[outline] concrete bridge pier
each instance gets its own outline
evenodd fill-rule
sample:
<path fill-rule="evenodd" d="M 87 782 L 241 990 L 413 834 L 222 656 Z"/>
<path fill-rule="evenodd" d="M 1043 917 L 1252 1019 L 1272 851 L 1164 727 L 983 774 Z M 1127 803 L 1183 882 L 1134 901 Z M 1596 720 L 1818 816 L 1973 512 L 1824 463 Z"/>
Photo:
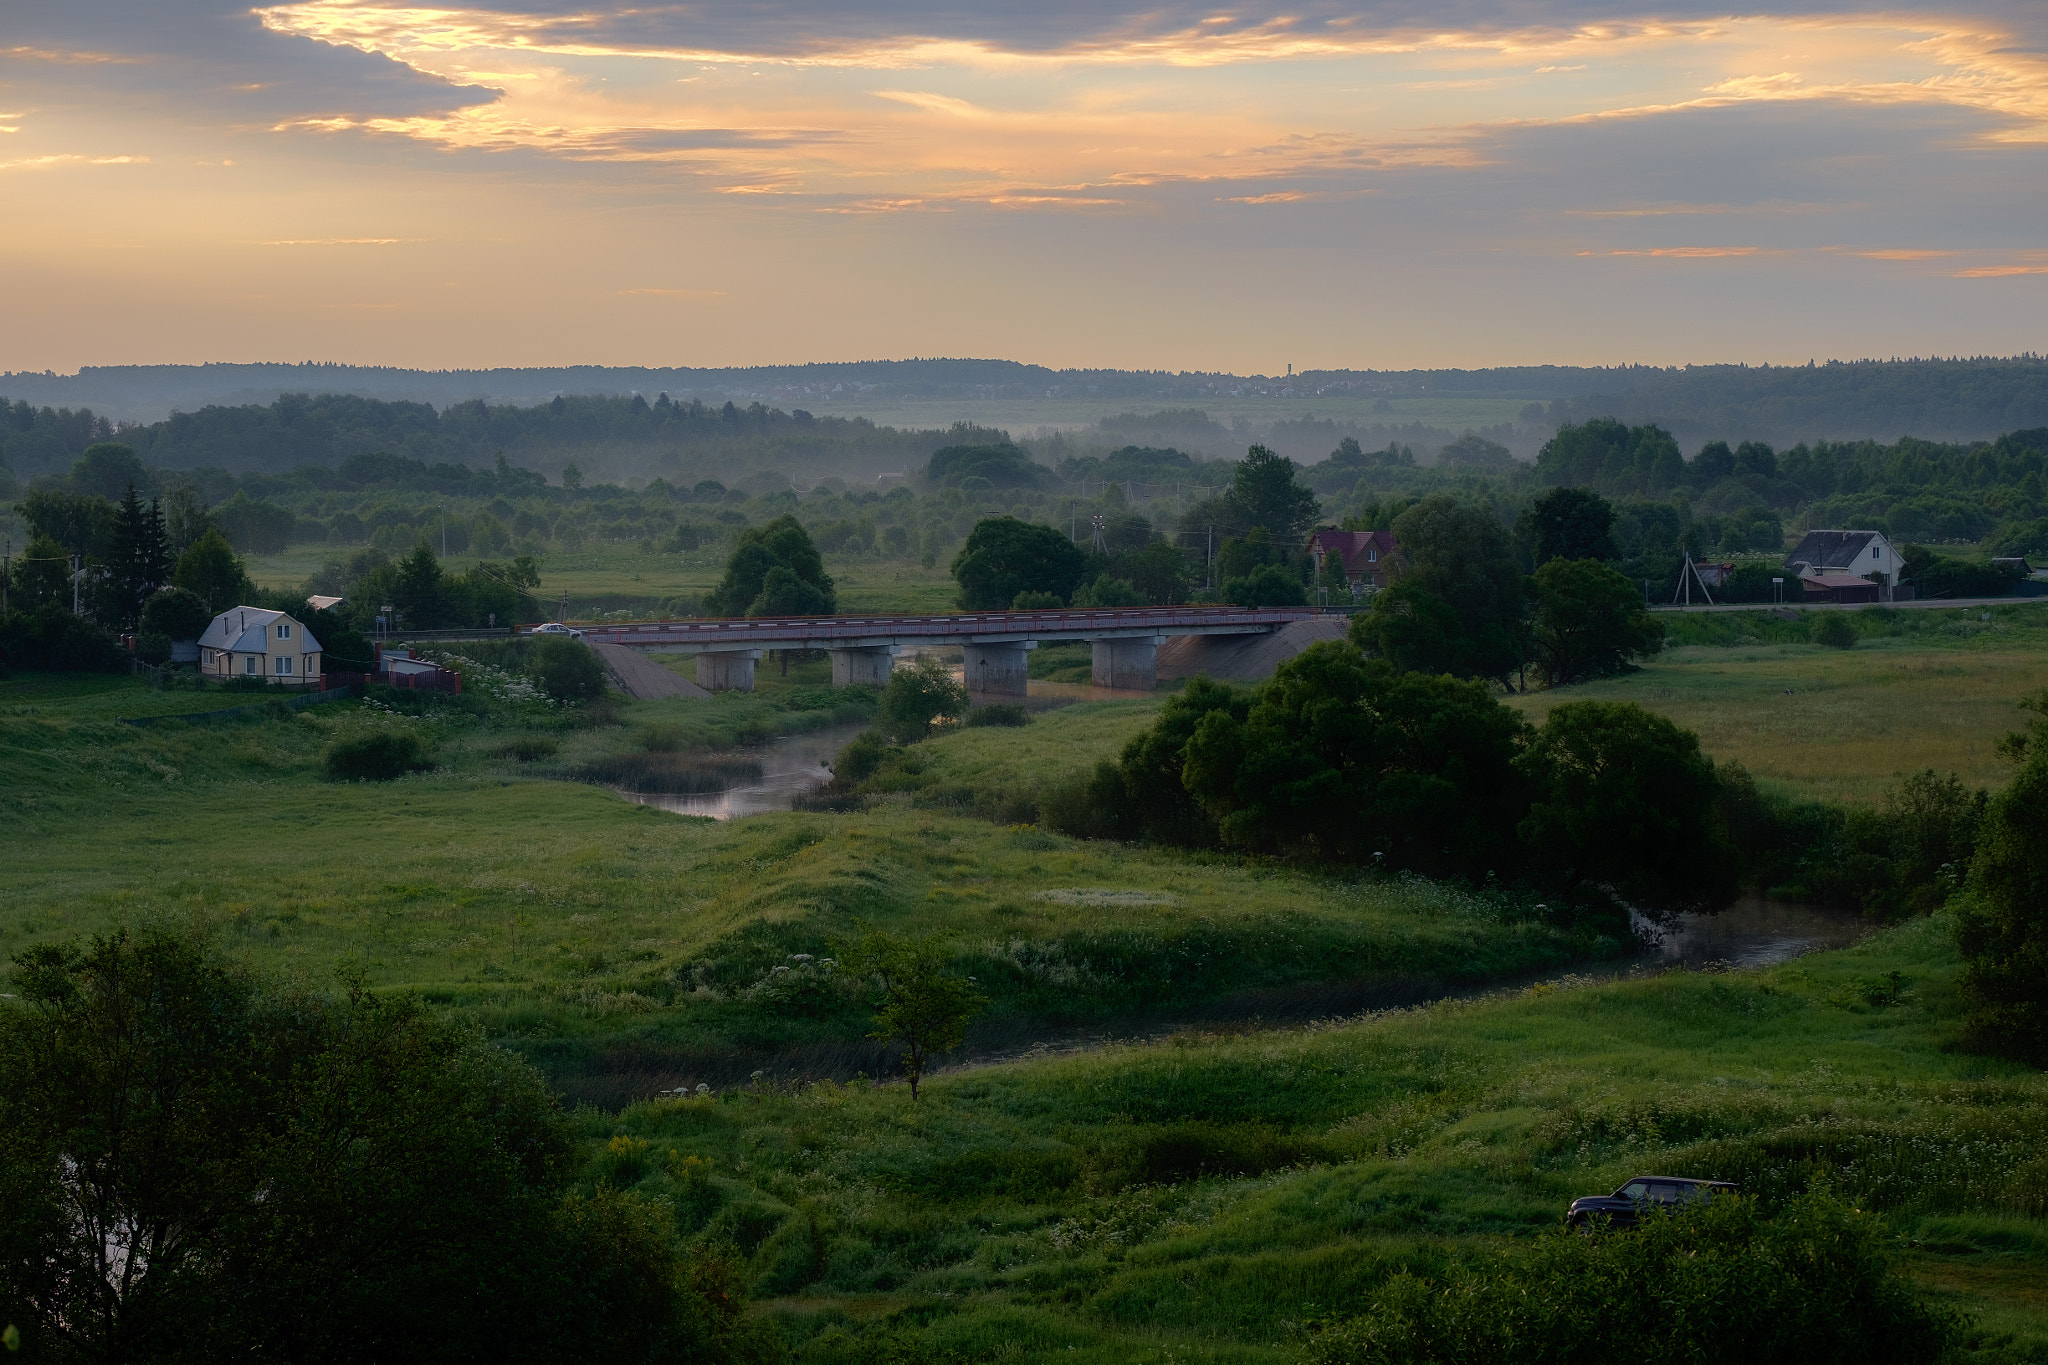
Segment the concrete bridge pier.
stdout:
<path fill-rule="evenodd" d="M 829 651 L 832 664 L 832 684 L 836 687 L 855 685 L 885 686 L 889 680 L 898 646 L 887 645 L 878 647 L 835 649 Z"/>
<path fill-rule="evenodd" d="M 1095 686 L 1115 689 L 1153 691 L 1157 685 L 1156 662 L 1157 648 L 1167 638 L 1162 636 L 1092 640 L 1092 664 L 1091 681 Z"/>
<path fill-rule="evenodd" d="M 755 664 L 763 655 L 763 649 L 724 651 L 706 651 L 698 653 L 696 667 L 698 684 L 709 691 L 732 691 L 752 692 L 755 682 Z"/>
<path fill-rule="evenodd" d="M 964 649 L 966 687 L 971 693 L 1023 696 L 1028 692 L 1027 652 L 1036 648 L 1037 641 L 996 643 L 968 643 Z"/>

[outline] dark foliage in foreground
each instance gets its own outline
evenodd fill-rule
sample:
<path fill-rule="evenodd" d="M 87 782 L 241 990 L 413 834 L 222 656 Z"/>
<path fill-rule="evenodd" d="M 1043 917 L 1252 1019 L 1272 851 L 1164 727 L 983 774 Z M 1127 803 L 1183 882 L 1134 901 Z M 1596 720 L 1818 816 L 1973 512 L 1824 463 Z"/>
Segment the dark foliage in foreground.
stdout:
<path fill-rule="evenodd" d="M 252 978 L 195 938 L 153 928 L 72 947 L 40 946 L 15 958 L 15 1002 L 0 1017 L 0 1316 L 20 1327 L 24 1358 L 49 1361 L 382 1360 L 727 1360 L 735 1357 L 739 1304 L 712 1267 L 679 1260 L 659 1211 L 617 1195 L 565 1199 L 574 1147 L 562 1117 L 536 1072 L 405 999 L 379 999 L 357 984 L 337 999 L 274 989 Z"/>
<path fill-rule="evenodd" d="M 2037 719 L 2026 732 L 2009 736 L 2001 748 L 2023 764 L 2010 785 L 1990 801 L 1980 830 L 1966 894 L 1958 898 L 1957 939 L 1967 967 L 1963 985 L 1971 1006 L 1965 1037 L 1979 1049 L 2012 1056 L 2038 1067 L 2048 1067 L 2048 719 Z M 2025 702 L 2028 709 L 2048 718 L 2048 691 Z"/>
<path fill-rule="evenodd" d="M 1957 1318 L 1922 1301 L 1908 1280 L 1891 1273 L 1885 1231 L 1877 1219 L 1819 1194 L 1802 1197 L 1768 1220 L 1753 1201 L 1727 1197 L 1675 1217 L 1655 1217 L 1636 1232 L 1587 1236 L 1560 1232 L 1502 1250 L 1480 1265 L 1458 1269 L 1438 1282 L 1400 1274 L 1379 1291 L 1368 1313 L 1324 1331 L 1305 1354 L 1311 1365 L 1452 1365 L 1509 1360 L 1550 1365 L 1660 1365 L 1674 1361 L 1742 1361 L 1750 1365 L 1919 1365 L 1938 1360 L 1961 1333 Z"/>

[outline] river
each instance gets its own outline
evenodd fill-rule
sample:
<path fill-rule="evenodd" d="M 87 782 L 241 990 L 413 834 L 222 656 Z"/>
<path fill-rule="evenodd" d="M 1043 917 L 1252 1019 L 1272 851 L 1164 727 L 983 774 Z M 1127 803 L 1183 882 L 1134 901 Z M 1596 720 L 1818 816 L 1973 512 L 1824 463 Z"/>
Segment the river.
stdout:
<path fill-rule="evenodd" d="M 822 785 L 831 775 L 828 765 L 837 752 L 866 727 L 852 723 L 784 737 L 737 752 L 733 756 L 760 762 L 763 771 L 759 781 L 729 788 L 725 792 L 683 795 L 640 793 L 615 789 L 625 799 L 675 813 L 726 819 L 791 809 L 792 797 Z"/>

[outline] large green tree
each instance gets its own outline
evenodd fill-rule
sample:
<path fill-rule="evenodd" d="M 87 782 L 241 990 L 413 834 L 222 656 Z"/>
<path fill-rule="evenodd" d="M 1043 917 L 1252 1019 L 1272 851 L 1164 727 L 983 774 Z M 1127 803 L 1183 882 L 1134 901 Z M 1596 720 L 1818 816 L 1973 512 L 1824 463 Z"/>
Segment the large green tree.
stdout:
<path fill-rule="evenodd" d="M 78 493 L 112 502 L 119 500 L 125 488 L 138 487 L 149 490 L 153 485 L 151 473 L 143 464 L 132 447 L 118 442 L 100 442 L 87 447 L 71 466 L 70 482 Z"/>
<path fill-rule="evenodd" d="M 179 557 L 171 576 L 173 584 L 195 594 L 206 602 L 209 610 L 216 614 L 247 601 L 252 594 L 252 587 L 242 563 L 224 537 L 218 531 L 208 530 Z"/>
<path fill-rule="evenodd" d="M 113 602 L 119 618 L 114 624 L 125 627 L 134 625 L 144 600 L 169 578 L 171 556 L 158 503 L 142 504 L 132 483 L 126 490 L 116 511 L 107 556 L 107 568 L 114 585 Z"/>
<path fill-rule="evenodd" d="M 1516 537 L 1525 543 L 1532 570 L 1553 559 L 1590 559 L 1607 561 L 1621 558 L 1612 534 L 1614 509 L 1607 499 L 1581 486 L 1551 489 L 1535 498 L 1517 521 Z"/>
<path fill-rule="evenodd" d="M 729 1360 L 738 1304 L 692 1293 L 668 1240 L 631 1233 L 640 1205 L 603 1195 L 598 1208 L 569 1194 L 574 1139 L 541 1077 L 516 1059 L 405 998 L 376 996 L 356 982 L 334 997 L 263 983 L 198 939 L 161 928 L 27 950 L 15 958 L 11 998 L 0 1003 L 0 1315 L 20 1329 L 26 1358 L 61 1361 L 355 1360 Z"/>
<path fill-rule="evenodd" d="M 978 521 L 950 567 L 959 587 L 959 606 L 972 612 L 1007 609 L 1021 591 L 1049 592 L 1065 602 L 1071 598 L 1087 567 L 1086 556 L 1059 529 L 1004 516 Z"/>
<path fill-rule="evenodd" d="M 1602 886 L 1647 909 L 1667 912 L 1719 910 L 1735 897 L 1737 856 L 1726 841 L 1714 809 L 1718 785 L 1712 760 L 1700 751 L 1697 735 L 1635 704 L 1586 701 L 1556 707 L 1521 758 L 1521 766 L 1538 791 L 1519 832 L 1533 859 L 1571 891 L 1585 885 Z"/>
<path fill-rule="evenodd" d="M 1293 462 L 1261 445 L 1254 445 L 1235 467 L 1231 485 L 1225 497 L 1238 529 L 1248 531 L 1254 527 L 1264 527 L 1272 538 L 1284 546 L 1297 546 L 1319 517 L 1319 506 L 1315 492 L 1298 481 L 1299 470 Z"/>
<path fill-rule="evenodd" d="M 1533 635 L 1535 658 L 1549 686 L 1561 686 L 1626 670 L 1635 659 L 1657 652 L 1662 646 L 1665 626 L 1650 615 L 1636 586 L 1611 566 L 1591 558 L 1573 560 L 1557 558 L 1544 563 L 1533 576 L 1537 606 Z"/>
<path fill-rule="evenodd" d="M 1401 669 L 1507 681 L 1527 657 L 1527 589 L 1500 522 L 1489 508 L 1437 494 L 1404 511 L 1393 525 L 1405 562 L 1392 588 L 1375 595 L 1371 611 L 1353 619 L 1351 640 Z"/>
<path fill-rule="evenodd" d="M 2048 719 L 2036 719 L 2025 732 L 2009 736 L 2000 752 L 2019 761 L 2019 769 L 2008 786 L 1993 799 L 1979 828 L 1966 893 L 1956 899 L 1956 938 L 1966 965 L 1963 985 L 1970 1012 L 1964 1029 L 1969 1043 L 1980 1050 L 2015 1057 L 2035 1067 L 2048 1068 Z M 2048 718 L 2048 691 L 2021 704 Z"/>
<path fill-rule="evenodd" d="M 1205 713 L 1186 742 L 1181 781 L 1213 818 L 1225 844 L 1270 853 L 1304 848 L 1320 858 L 1356 862 L 1378 857 L 1394 866 L 1467 872 L 1513 864 L 1513 833 L 1527 785 L 1515 765 L 1529 728 L 1482 685 L 1397 671 L 1342 642 L 1318 643 L 1281 666 L 1246 714 L 1221 706 Z"/>
<path fill-rule="evenodd" d="M 833 579 L 824 572 L 821 555 L 805 527 L 792 515 L 786 514 L 742 532 L 719 583 L 704 599 L 703 608 L 707 615 L 738 616 L 743 615 L 828 614 L 837 610 Z M 777 580 L 775 600 L 768 605 L 788 605 L 801 599 L 797 612 L 751 611 L 766 589 L 770 572 L 778 567 L 788 570 L 788 576 L 810 587 L 816 595 L 801 594 L 784 577 Z"/>

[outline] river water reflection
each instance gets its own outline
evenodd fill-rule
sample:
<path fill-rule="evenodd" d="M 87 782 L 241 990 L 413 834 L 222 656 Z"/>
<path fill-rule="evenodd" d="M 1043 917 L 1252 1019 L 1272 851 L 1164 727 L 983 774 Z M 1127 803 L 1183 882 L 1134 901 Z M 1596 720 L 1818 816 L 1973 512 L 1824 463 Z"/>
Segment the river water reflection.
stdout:
<path fill-rule="evenodd" d="M 1857 913 L 1748 896 L 1716 915 L 1684 915 L 1660 932 L 1640 923 L 1637 928 L 1649 945 L 1646 956 L 1652 965 L 1693 967 L 1721 961 L 1733 967 L 1757 967 L 1780 963 L 1809 952 L 1850 946 L 1878 928 Z"/>
<path fill-rule="evenodd" d="M 762 779 L 718 793 L 682 795 L 618 792 L 625 799 L 676 813 L 724 819 L 791 809 L 793 797 L 822 785 L 832 776 L 827 766 L 838 751 L 863 730 L 862 724 L 837 726 L 779 739 L 736 755 L 761 762 Z"/>

